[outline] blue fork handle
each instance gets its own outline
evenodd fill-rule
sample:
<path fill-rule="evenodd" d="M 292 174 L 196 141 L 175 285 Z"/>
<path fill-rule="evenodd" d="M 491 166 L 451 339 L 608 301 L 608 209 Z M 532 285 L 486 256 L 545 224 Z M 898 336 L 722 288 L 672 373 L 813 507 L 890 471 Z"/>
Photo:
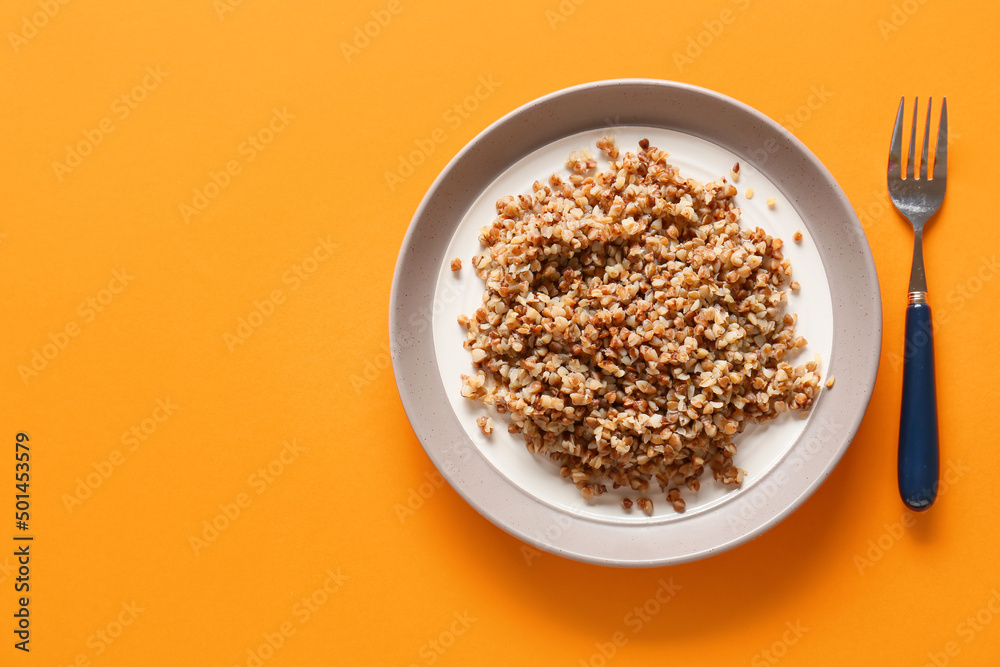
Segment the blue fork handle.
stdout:
<path fill-rule="evenodd" d="M 939 476 L 939 458 L 931 307 L 925 303 L 913 303 L 907 306 L 906 320 L 902 402 L 899 437 L 898 464 L 898 481 L 901 498 L 908 507 L 916 511 L 926 511 L 936 499 Z"/>

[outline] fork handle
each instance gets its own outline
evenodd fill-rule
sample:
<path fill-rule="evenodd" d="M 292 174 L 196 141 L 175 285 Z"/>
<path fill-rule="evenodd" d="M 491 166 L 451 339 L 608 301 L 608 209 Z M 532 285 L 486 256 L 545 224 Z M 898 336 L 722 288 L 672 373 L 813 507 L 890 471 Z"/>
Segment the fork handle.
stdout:
<path fill-rule="evenodd" d="M 908 507 L 916 511 L 924 511 L 932 505 L 937 495 L 939 468 L 938 432 L 937 423 L 932 322 L 930 306 L 926 302 L 926 294 L 922 292 L 911 292 L 906 317 L 902 402 L 900 424 L 898 458 L 898 481 L 901 498 Z"/>

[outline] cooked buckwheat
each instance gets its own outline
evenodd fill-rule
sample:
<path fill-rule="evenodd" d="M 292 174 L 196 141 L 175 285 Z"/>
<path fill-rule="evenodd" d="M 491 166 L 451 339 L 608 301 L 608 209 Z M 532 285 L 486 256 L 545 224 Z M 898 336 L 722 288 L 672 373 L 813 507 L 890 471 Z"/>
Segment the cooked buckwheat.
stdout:
<path fill-rule="evenodd" d="M 810 407 L 818 393 L 818 362 L 794 366 L 784 358 L 807 341 L 794 333 L 795 316 L 782 312 L 792 268 L 781 252 L 781 240 L 741 225 L 735 187 L 722 180 L 705 184 L 682 177 L 665 152 L 642 141 L 638 152 L 620 155 L 611 137 L 596 144 L 613 162 L 602 172 L 588 151 L 574 152 L 566 162 L 572 175 L 534 182 L 531 193 L 504 197 L 496 203 L 497 217 L 480 232 L 483 251 L 472 258 L 473 268 L 486 285 L 482 305 L 470 316 L 460 316 L 477 374 L 462 377 L 462 395 L 510 413 L 509 432 L 522 434 L 530 451 L 550 456 L 587 499 L 606 492 L 608 484 L 645 493 L 654 480 L 676 512 L 684 511 L 683 486 L 695 492 L 706 467 L 724 484 L 740 485 L 746 472 L 734 466 L 735 436 L 751 423 L 767 421 L 786 411 Z M 648 515 L 652 502 L 642 497 L 636 502 Z"/>

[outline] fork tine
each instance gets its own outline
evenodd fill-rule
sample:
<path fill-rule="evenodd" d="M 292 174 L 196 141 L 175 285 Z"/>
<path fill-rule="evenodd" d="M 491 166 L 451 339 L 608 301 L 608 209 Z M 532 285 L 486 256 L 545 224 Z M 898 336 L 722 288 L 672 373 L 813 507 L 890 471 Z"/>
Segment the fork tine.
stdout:
<path fill-rule="evenodd" d="M 933 179 L 940 179 L 946 178 L 947 172 L 947 140 L 948 136 L 947 125 L 947 119 L 946 98 L 943 98 L 939 126 L 933 171 Z"/>
<path fill-rule="evenodd" d="M 900 102 L 890 145 L 888 170 L 890 175 L 899 178 L 901 173 L 900 168 L 902 149 L 902 129 L 904 113 L 904 108 L 905 96 Z"/>
<path fill-rule="evenodd" d="M 927 180 L 927 170 L 929 137 L 931 118 L 931 110 L 932 98 L 929 96 L 928 101 L 927 114 L 921 154 L 919 178 L 922 180 Z"/>
<path fill-rule="evenodd" d="M 919 98 L 915 97 L 913 109 L 913 114 L 906 167 L 906 179 L 911 181 L 914 177 L 914 162 L 916 150 L 915 146 L 916 138 L 917 111 Z"/>

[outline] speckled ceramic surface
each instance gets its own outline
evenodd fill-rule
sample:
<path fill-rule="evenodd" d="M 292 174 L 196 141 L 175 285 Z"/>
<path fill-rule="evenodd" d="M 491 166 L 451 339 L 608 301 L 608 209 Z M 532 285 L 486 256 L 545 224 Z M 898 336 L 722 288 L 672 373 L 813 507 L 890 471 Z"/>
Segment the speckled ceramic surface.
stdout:
<path fill-rule="evenodd" d="M 447 166 L 429 190 L 411 222 L 397 262 L 390 303 L 390 339 L 397 386 L 412 427 L 432 460 L 449 482 L 479 512 L 505 530 L 538 547 L 570 558 L 617 566 L 657 566 L 701 558 L 753 539 L 793 511 L 823 482 L 843 455 L 860 423 L 875 383 L 881 336 L 880 294 L 873 261 L 860 224 L 836 181 L 802 144 L 766 116 L 723 95 L 688 85 L 656 80 L 614 80 L 582 85 L 545 96 L 505 116 L 469 143 Z M 620 510 L 617 492 L 587 503 L 547 460 L 527 453 L 522 441 L 506 433 L 504 418 L 460 397 L 460 374 L 471 370 L 469 354 L 460 346 L 465 335 L 454 319 L 479 307 L 483 284 L 468 265 L 479 248 L 477 233 L 495 214 L 491 206 L 500 195 L 527 192 L 532 181 L 563 170 L 563 160 L 570 150 L 588 146 L 596 155 L 595 140 L 611 132 L 623 150 L 634 150 L 640 137 L 669 152 L 683 175 L 707 181 L 727 174 L 734 161 L 741 162 L 740 197 L 743 224 L 760 227 L 786 241 L 785 251 L 803 289 L 789 298 L 789 310 L 800 315 L 798 328 L 810 344 L 792 363 L 803 363 L 820 353 L 824 377 L 836 375 L 835 388 L 823 391 L 808 420 L 787 414 L 765 426 L 752 427 L 738 437 L 737 464 L 749 472 L 741 489 L 724 488 L 706 475 L 699 493 L 685 492 L 688 511 L 676 515 L 658 493 L 650 494 L 657 509 L 653 516 Z M 488 439 L 474 425 L 479 414 L 491 414 L 500 427 Z M 453 257 L 462 257 L 467 268 L 454 274 L 448 267 Z M 791 242 L 795 229 L 803 230 L 803 242 Z M 773 210 L 765 205 L 768 196 L 777 199 Z M 754 187 L 754 199 L 745 198 L 746 187 Z"/>

